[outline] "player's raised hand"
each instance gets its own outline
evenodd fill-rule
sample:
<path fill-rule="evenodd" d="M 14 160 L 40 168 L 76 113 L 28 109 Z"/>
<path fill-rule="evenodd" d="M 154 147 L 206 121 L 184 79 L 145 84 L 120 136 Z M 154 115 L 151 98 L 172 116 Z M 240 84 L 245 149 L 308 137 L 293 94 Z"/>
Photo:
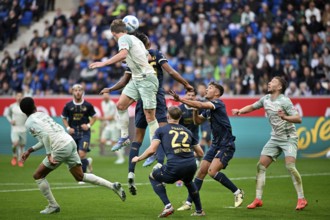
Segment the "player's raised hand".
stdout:
<path fill-rule="evenodd" d="M 110 93 L 110 88 L 104 88 L 104 90 L 103 88 L 99 94 L 102 95 L 104 93 Z"/>
<path fill-rule="evenodd" d="M 23 162 L 25 162 L 26 161 L 30 154 L 30 153 L 31 152 L 27 151 L 23 153 L 20 160 Z"/>
<path fill-rule="evenodd" d="M 279 111 L 278 109 L 278 116 L 282 118 L 280 119 L 283 119 L 284 120 L 286 115 L 284 111 L 280 109 Z"/>
<path fill-rule="evenodd" d="M 94 69 L 99 68 L 104 66 L 103 63 L 104 62 L 93 62 L 95 63 L 91 63 L 89 66 L 89 69 Z"/>
<path fill-rule="evenodd" d="M 185 86 L 185 89 L 190 92 L 193 92 L 194 91 L 194 87 L 189 84 Z"/>
<path fill-rule="evenodd" d="M 48 159 L 51 164 L 54 165 L 58 164 L 58 162 L 50 155 L 48 155 Z"/>
<path fill-rule="evenodd" d="M 239 109 L 232 109 L 232 114 L 235 115 L 240 115 L 240 113 Z"/>
<path fill-rule="evenodd" d="M 171 90 L 169 91 L 169 95 L 173 96 L 173 100 L 178 101 L 180 101 L 180 97 L 179 96 L 175 91 Z"/>

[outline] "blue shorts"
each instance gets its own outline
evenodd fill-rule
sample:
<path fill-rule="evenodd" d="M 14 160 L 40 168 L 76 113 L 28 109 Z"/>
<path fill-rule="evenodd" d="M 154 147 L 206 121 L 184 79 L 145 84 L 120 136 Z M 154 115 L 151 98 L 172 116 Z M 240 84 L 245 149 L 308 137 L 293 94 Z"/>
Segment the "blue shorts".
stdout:
<path fill-rule="evenodd" d="M 154 179 L 160 182 L 169 183 L 169 184 L 174 183 L 179 180 L 181 180 L 185 183 L 189 183 L 193 180 L 197 167 L 195 160 L 196 159 L 194 159 L 189 162 L 184 162 L 179 165 L 170 165 L 166 164 L 161 167 L 162 168 L 156 169 L 152 172 L 152 177 L 153 175 Z"/>
<path fill-rule="evenodd" d="M 218 148 L 220 147 L 214 147 L 212 144 L 211 146 L 208 150 L 206 154 L 203 159 L 211 163 L 213 159 L 218 158 L 223 165 L 225 167 L 223 168 L 224 170 L 227 166 L 230 160 L 233 158 L 235 150 L 235 145 L 236 144 L 232 143 L 229 145 L 224 147 Z"/>
<path fill-rule="evenodd" d="M 75 142 L 77 146 L 77 150 L 79 151 L 79 150 L 87 152 L 91 151 L 90 150 L 89 146 L 90 144 L 90 134 L 85 134 L 80 137 L 76 138 L 74 137 Z"/>
<path fill-rule="evenodd" d="M 167 109 L 166 105 L 165 96 L 162 94 L 158 94 L 158 92 L 156 98 L 157 100 L 156 115 L 155 115 L 158 122 L 159 123 L 163 122 L 167 122 Z M 137 103 L 135 111 L 135 126 L 138 128 L 146 129 L 148 125 L 143 109 L 143 104 L 142 100 L 139 100 Z"/>

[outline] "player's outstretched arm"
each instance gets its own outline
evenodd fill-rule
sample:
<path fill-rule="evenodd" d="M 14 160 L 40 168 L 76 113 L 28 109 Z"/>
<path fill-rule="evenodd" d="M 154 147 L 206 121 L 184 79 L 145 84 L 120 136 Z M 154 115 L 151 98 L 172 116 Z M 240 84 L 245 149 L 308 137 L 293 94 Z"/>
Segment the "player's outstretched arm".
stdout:
<path fill-rule="evenodd" d="M 122 49 L 124 50 L 121 50 L 115 55 L 109 59 L 105 61 L 101 62 L 94 62 L 89 65 L 89 68 L 92 69 L 100 68 L 105 66 L 109 65 L 125 60 L 127 55 L 128 55 L 128 51 L 126 49 Z"/>
<path fill-rule="evenodd" d="M 20 160 L 23 162 L 26 161 L 31 153 L 40 149 L 44 147 L 43 143 L 39 142 L 38 143 L 31 147 L 26 151 L 22 154 L 22 156 Z"/>
<path fill-rule="evenodd" d="M 255 110 L 253 107 L 253 105 L 248 105 L 240 109 L 232 109 L 232 114 L 234 115 L 238 115 L 238 116 L 242 114 L 245 114 L 251 112 Z"/>
<path fill-rule="evenodd" d="M 152 139 L 151 145 L 145 150 L 143 154 L 139 156 L 134 156 L 136 157 L 132 158 L 132 163 L 136 163 L 145 159 L 155 154 L 160 144 L 160 141 L 156 139 L 154 139 L 153 141 Z"/>
<path fill-rule="evenodd" d="M 185 104 L 193 108 L 202 109 L 214 109 L 214 105 L 210 102 L 209 101 L 207 102 L 194 101 L 185 99 L 181 99 L 177 93 L 176 95 L 176 92 L 170 89 L 169 94 L 174 97 L 173 98 L 174 100 Z"/>
<path fill-rule="evenodd" d="M 193 86 L 192 86 L 175 70 L 166 62 L 162 64 L 162 68 L 173 78 L 177 81 L 181 83 L 185 88 L 188 91 L 194 91 L 194 90 Z"/>
<path fill-rule="evenodd" d="M 106 93 L 110 93 L 110 92 L 119 90 L 125 87 L 130 80 L 132 75 L 127 72 L 124 73 L 124 74 L 116 84 L 109 88 L 105 88 L 101 90 L 100 94 Z"/>

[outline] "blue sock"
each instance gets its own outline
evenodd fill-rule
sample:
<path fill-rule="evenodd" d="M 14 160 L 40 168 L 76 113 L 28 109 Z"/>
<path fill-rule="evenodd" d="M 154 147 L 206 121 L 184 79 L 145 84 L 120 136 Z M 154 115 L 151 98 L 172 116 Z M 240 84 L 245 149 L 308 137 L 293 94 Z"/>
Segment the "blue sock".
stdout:
<path fill-rule="evenodd" d="M 238 189 L 230 179 L 224 174 L 220 172 L 219 172 L 212 178 L 219 182 L 224 186 L 233 192 L 233 193 L 237 191 Z"/>
<path fill-rule="evenodd" d="M 159 197 L 162 201 L 164 205 L 164 206 L 170 203 L 170 202 L 166 193 L 166 189 L 164 185 L 160 182 L 157 181 L 153 179 L 149 176 L 149 179 L 152 186 L 155 192 Z"/>
<path fill-rule="evenodd" d="M 136 163 L 132 163 L 131 161 L 133 157 L 138 156 L 139 152 L 139 150 L 141 146 L 142 143 L 134 142 L 133 141 L 130 148 L 129 159 L 129 167 L 128 171 L 131 172 L 135 173 L 135 167 Z"/>
<path fill-rule="evenodd" d="M 202 206 L 201 204 L 199 192 L 197 188 L 193 182 L 189 182 L 191 183 L 185 183 L 185 185 L 187 188 L 189 193 L 189 197 L 191 198 L 195 205 L 196 211 L 198 212 L 202 211 Z"/>
<path fill-rule="evenodd" d="M 83 158 L 85 159 L 81 159 L 82 165 L 83 174 L 84 173 L 86 173 L 87 167 L 89 164 L 89 160 L 88 162 L 87 158 Z"/>
<path fill-rule="evenodd" d="M 156 154 L 157 158 L 157 162 L 161 164 L 164 164 L 165 154 L 163 148 L 161 143 L 157 150 Z"/>
<path fill-rule="evenodd" d="M 194 184 L 198 191 L 200 191 L 201 188 L 203 183 L 203 179 L 200 179 L 196 177 L 194 180 Z M 186 201 L 190 202 L 191 204 L 193 200 L 192 199 L 190 195 L 189 195 Z"/>

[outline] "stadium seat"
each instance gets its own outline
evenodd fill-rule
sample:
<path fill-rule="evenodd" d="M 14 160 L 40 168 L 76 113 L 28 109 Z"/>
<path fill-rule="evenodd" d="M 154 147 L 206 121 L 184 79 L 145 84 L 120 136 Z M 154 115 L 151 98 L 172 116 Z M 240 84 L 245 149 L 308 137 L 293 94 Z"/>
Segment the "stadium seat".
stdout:
<path fill-rule="evenodd" d="M 20 25 L 25 26 L 30 26 L 30 25 L 32 21 L 32 15 L 33 15 L 31 11 L 25 11 L 20 21 Z"/>

